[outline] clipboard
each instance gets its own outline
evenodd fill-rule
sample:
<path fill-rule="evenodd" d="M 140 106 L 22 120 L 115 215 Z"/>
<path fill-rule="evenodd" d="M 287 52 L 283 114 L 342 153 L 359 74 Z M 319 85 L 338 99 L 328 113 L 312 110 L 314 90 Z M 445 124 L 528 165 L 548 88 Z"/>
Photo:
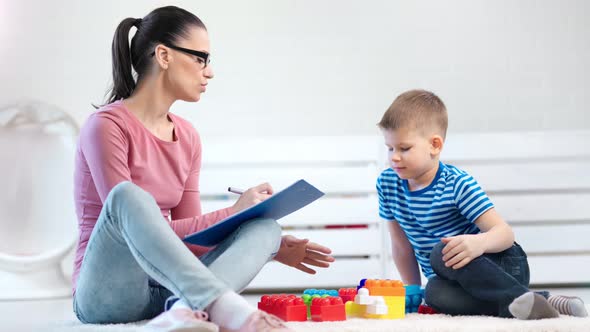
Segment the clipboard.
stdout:
<path fill-rule="evenodd" d="M 226 218 L 218 222 L 212 226 L 200 231 L 186 236 L 182 241 L 202 246 L 215 246 L 226 238 L 243 223 L 256 218 L 269 218 L 277 220 L 300 209 L 321 197 L 325 194 L 306 181 L 302 179 L 284 189 L 275 193 L 267 199 L 259 203 Z"/>

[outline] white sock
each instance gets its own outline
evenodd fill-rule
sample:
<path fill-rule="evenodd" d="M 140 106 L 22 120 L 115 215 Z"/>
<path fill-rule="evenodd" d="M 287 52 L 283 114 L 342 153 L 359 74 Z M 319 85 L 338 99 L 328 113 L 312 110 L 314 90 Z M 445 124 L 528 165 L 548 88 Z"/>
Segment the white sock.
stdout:
<path fill-rule="evenodd" d="M 182 308 L 184 308 L 192 310 L 192 308 L 188 305 L 187 301 L 186 303 L 183 299 L 178 299 L 172 306 L 170 309 L 171 310 Z"/>
<path fill-rule="evenodd" d="M 244 324 L 251 314 L 258 310 L 251 306 L 243 297 L 232 291 L 228 291 L 222 295 L 206 308 L 206 310 L 209 314 L 210 320 L 219 326 L 230 329 L 237 329 Z"/>
<path fill-rule="evenodd" d="M 588 315 L 584 302 L 580 298 L 576 297 L 557 295 L 550 295 L 548 298 L 548 302 L 561 314 L 574 316 L 579 317 L 587 317 Z"/>
<path fill-rule="evenodd" d="M 532 292 L 527 292 L 512 301 L 508 308 L 511 314 L 516 318 L 524 320 L 532 320 L 548 318 L 554 318 L 559 317 L 558 311 L 552 307 L 546 299 L 542 295 Z"/>

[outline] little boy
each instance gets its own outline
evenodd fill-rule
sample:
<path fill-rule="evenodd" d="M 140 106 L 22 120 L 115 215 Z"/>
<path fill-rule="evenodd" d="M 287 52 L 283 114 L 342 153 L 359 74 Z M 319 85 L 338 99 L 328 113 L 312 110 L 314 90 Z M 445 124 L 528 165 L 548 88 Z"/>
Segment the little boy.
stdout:
<path fill-rule="evenodd" d="M 440 162 L 439 157 L 443 147 L 448 124 L 447 111 L 442 101 L 433 93 L 422 90 L 413 90 L 404 93 L 395 99 L 378 124 L 383 134 L 388 151 L 390 167 L 381 173 L 377 181 L 380 216 L 388 221 L 394 261 L 404 284 L 421 284 L 419 266 L 428 280 L 425 291 L 425 302 L 441 313 L 457 315 L 485 315 L 526 319 L 536 319 L 558 317 L 559 313 L 584 317 L 587 313 L 583 302 L 578 297 L 553 296 L 546 292 L 533 292 L 529 290 L 529 268 L 525 252 L 514 240 L 513 230 L 497 213 L 492 203 L 473 177 L 458 168 Z"/>

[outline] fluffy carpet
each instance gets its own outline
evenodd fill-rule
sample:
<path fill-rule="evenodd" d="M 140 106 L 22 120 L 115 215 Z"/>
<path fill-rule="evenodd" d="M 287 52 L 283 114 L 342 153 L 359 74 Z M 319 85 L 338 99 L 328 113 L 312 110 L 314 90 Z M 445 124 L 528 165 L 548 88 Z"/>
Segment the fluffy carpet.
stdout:
<path fill-rule="evenodd" d="M 533 321 L 522 321 L 514 319 L 507 319 L 479 316 L 465 316 L 453 317 L 445 315 L 429 315 L 409 314 L 404 319 L 396 320 L 382 320 L 352 319 L 341 322 L 289 322 L 289 326 L 296 331 L 327 331 L 350 332 L 366 332 L 407 331 L 426 332 L 489 331 L 526 332 L 557 331 L 561 332 L 570 331 L 590 331 L 590 318 L 579 318 L 564 316 L 559 318 Z M 144 322 L 134 324 L 116 325 L 84 325 L 76 321 L 54 323 L 41 331 L 62 332 L 124 332 L 139 331 Z"/>

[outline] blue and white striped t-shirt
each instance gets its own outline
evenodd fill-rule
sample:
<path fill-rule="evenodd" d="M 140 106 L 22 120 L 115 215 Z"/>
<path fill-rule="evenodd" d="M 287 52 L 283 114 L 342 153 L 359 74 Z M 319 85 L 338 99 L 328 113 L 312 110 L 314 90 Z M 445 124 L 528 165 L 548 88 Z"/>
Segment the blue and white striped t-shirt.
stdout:
<path fill-rule="evenodd" d="M 377 188 L 379 199 L 379 215 L 383 218 L 399 224 L 405 233 L 414 250 L 416 258 L 425 276 L 429 278 L 435 275 L 431 267 L 429 259 L 432 248 L 444 237 L 466 234 L 476 234 L 481 232 L 473 221 L 494 206 L 490 200 L 473 177 L 456 167 L 440 163 L 436 176 L 430 185 L 420 190 L 414 191 L 409 191 L 407 180 L 403 180 L 390 168 L 382 172 L 377 181 Z"/>

